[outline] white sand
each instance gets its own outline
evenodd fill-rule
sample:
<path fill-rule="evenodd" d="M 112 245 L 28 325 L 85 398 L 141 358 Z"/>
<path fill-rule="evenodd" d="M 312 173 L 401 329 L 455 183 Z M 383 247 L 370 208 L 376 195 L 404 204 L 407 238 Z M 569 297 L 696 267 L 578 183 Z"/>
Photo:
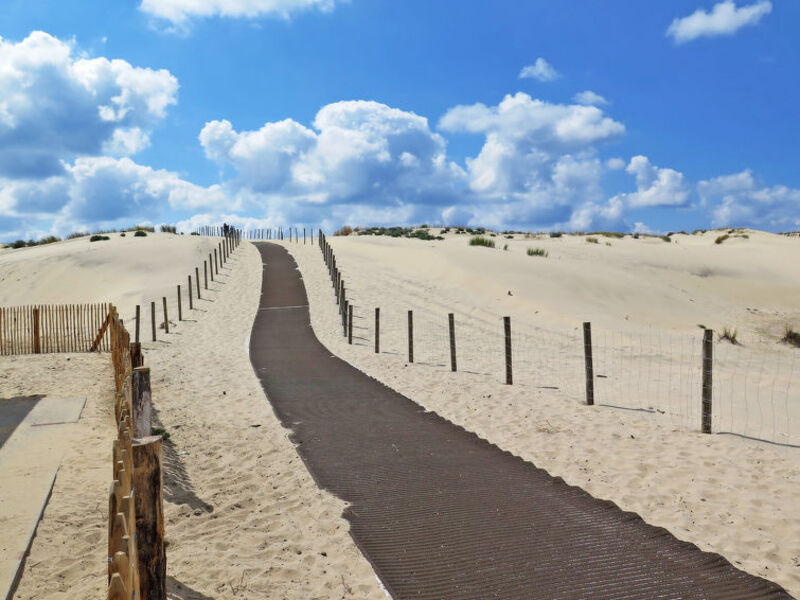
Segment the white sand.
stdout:
<path fill-rule="evenodd" d="M 285 244 L 298 260 L 309 294 L 314 330 L 334 353 L 437 413 L 601 498 L 608 499 L 706 550 L 720 553 L 742 569 L 774 580 L 800 596 L 800 521 L 796 518 L 800 491 L 800 449 L 725 435 L 699 434 L 700 376 L 699 323 L 715 328 L 738 327 L 745 347 L 717 344 L 715 428 L 797 443 L 800 439 L 799 352 L 776 343 L 787 321 L 800 329 L 796 300 L 800 295 L 800 240 L 755 232 L 714 245 L 718 231 L 696 236 L 679 235 L 670 245 L 657 238 L 616 240 L 600 237 L 597 246 L 580 237 L 506 240 L 497 236 L 498 250 L 468 246 L 469 236 L 448 235 L 445 242 L 367 237 L 330 238 L 355 308 L 355 345 L 346 344 L 322 257 L 318 247 Z M 596 344 L 596 373 L 608 375 L 596 381 L 598 404 L 650 409 L 646 412 L 583 404 L 583 361 L 580 322 L 593 321 Z M 503 385 L 502 315 L 512 315 L 516 385 Z M 455 311 L 460 373 L 449 372 L 446 314 Z M 406 364 L 406 310 L 415 310 L 416 365 Z M 381 307 L 382 355 L 373 353 L 373 323 L 375 306 Z M 547 249 L 548 258 L 526 256 L 528 246 Z M 780 371 L 769 369 L 780 359 Z"/>
<path fill-rule="evenodd" d="M 172 436 L 165 448 L 165 504 L 169 597 L 189 599 L 268 598 L 385 598 L 370 566 L 356 548 L 342 514 L 345 504 L 316 486 L 271 409 L 250 366 L 246 343 L 260 298 L 261 260 L 254 246 L 244 245 L 195 309 L 161 341 L 143 343 L 146 365 L 151 367 L 154 406 L 160 422 Z M 99 598 L 104 594 L 107 496 L 111 472 L 110 451 L 113 434 L 111 365 L 108 356 L 84 355 L 58 356 L 0 358 L 0 396 L 36 393 L 74 395 L 81 390 L 90 398 L 82 420 L 85 444 L 68 451 L 15 598 Z M 214 241 L 156 235 L 128 242 L 144 242 L 133 255 L 110 245 L 94 249 L 91 268 L 81 259 L 88 242 L 73 253 L 74 241 L 60 245 L 67 248 L 58 285 L 64 286 L 63 298 L 72 302 L 106 299 L 102 292 L 109 277 L 110 300 L 120 303 L 124 315 L 132 311 L 121 302 L 149 300 L 148 283 L 155 281 L 169 290 L 169 279 L 186 273 L 199 248 Z M 58 300 L 48 259 L 27 250 L 37 262 L 37 280 L 30 274 L 30 295 L 8 293 L 17 302 L 33 303 Z M 9 267 L 7 254 L 0 256 L 0 278 L 27 268 L 16 255 Z M 68 288 L 79 273 L 85 279 L 85 295 Z M 58 257 L 58 245 L 36 249 Z"/>

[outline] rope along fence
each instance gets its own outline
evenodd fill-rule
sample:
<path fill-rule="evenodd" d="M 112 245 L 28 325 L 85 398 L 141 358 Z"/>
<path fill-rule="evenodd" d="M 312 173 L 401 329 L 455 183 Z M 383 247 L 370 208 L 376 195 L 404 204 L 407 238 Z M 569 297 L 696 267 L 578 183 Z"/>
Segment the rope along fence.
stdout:
<path fill-rule="evenodd" d="M 662 415 L 674 428 L 732 434 L 789 447 L 800 447 L 800 350 L 765 338 L 740 336 L 735 345 L 702 328 L 696 336 L 651 330 L 610 331 L 582 322 L 567 330 L 546 326 L 512 324 L 510 317 L 498 317 L 472 308 L 459 311 L 437 304 L 436 300 L 410 290 L 414 305 L 405 311 L 391 312 L 356 304 L 331 246 L 321 231 L 316 238 L 328 270 L 341 318 L 341 331 L 349 343 L 412 363 L 444 370 L 455 370 L 517 386 L 549 390 L 570 400 L 599 406 Z"/>

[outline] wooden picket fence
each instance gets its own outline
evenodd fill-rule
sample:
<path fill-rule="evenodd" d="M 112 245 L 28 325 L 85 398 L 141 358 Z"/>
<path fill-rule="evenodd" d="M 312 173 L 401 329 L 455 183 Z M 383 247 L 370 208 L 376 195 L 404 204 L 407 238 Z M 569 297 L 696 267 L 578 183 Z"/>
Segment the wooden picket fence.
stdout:
<path fill-rule="evenodd" d="M 111 306 L 105 302 L 95 304 L 47 305 L 8 307 L 0 307 L 0 355 L 36 354 L 45 353 L 109 351 L 111 342 L 108 327 Z"/>
<path fill-rule="evenodd" d="M 108 531 L 108 581 L 107 600 L 166 600 L 166 563 L 164 537 L 161 452 L 162 448 L 162 436 L 151 436 L 151 399 L 149 369 L 144 367 L 140 343 L 130 343 L 130 336 L 119 317 L 115 308 L 111 305 L 108 316 L 111 350 L 116 392 L 114 411 L 118 434 L 113 443 L 113 480 L 109 494 Z"/>

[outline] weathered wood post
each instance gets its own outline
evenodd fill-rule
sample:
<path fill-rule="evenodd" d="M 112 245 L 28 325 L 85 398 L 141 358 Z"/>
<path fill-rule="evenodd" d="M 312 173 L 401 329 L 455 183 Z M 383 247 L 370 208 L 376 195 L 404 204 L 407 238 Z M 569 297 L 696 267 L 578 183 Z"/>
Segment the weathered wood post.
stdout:
<path fill-rule="evenodd" d="M 33 339 L 34 353 L 37 354 L 41 353 L 40 323 L 40 309 L 37 307 L 33 307 Z"/>
<path fill-rule="evenodd" d="M 448 316 L 449 326 L 450 349 L 451 361 L 451 371 L 455 372 L 457 371 L 456 354 L 455 328 L 454 319 L 454 314 L 450 312 Z"/>
<path fill-rule="evenodd" d="M 376 306 L 375 311 L 375 353 L 380 353 L 380 308 Z"/>
<path fill-rule="evenodd" d="M 164 539 L 164 529 L 162 467 L 162 436 L 149 436 L 133 440 L 132 447 L 134 469 L 133 484 L 136 491 L 134 498 L 136 520 L 135 524 L 138 548 L 138 570 L 142 600 L 166 600 L 166 557 Z"/>
<path fill-rule="evenodd" d="M 133 438 L 143 438 L 151 435 L 152 427 L 152 402 L 150 376 L 150 368 L 140 366 L 133 369 L 132 373 L 131 384 L 132 432 Z"/>
<path fill-rule="evenodd" d="M 136 342 L 130 344 L 130 352 L 131 368 L 142 367 L 144 361 L 140 343 Z"/>
<path fill-rule="evenodd" d="M 192 280 L 191 275 L 189 275 L 188 278 L 188 294 L 189 306 L 190 310 L 193 309 L 193 301 Z"/>
<path fill-rule="evenodd" d="M 151 314 L 152 336 L 152 341 L 157 341 L 156 332 L 156 318 L 155 303 L 153 300 L 151 303 Z"/>
<path fill-rule="evenodd" d="M 204 289 L 208 290 L 208 278 L 207 263 L 204 259 Z"/>
<path fill-rule="evenodd" d="M 162 296 L 163 307 L 164 323 L 165 333 L 168 334 L 169 332 L 169 324 L 167 304 L 167 298 Z"/>
<path fill-rule="evenodd" d="M 199 278 L 199 268 L 195 266 L 195 274 L 196 278 L 195 279 L 196 283 L 197 299 L 201 299 L 200 279 Z"/>
<path fill-rule="evenodd" d="M 348 308 L 348 343 L 352 345 L 353 329 L 353 305 L 349 303 Z"/>
<path fill-rule="evenodd" d="M 505 347 L 506 377 L 506 385 L 513 385 L 512 364 L 512 350 L 511 327 L 511 316 L 504 316 L 504 323 Z"/>
<path fill-rule="evenodd" d="M 306 243 L 306 229 L 304 226 L 303 230 L 304 238 L 304 246 Z"/>
<path fill-rule="evenodd" d="M 139 344 L 140 338 L 140 305 L 136 305 L 135 318 L 135 342 Z"/>
<path fill-rule="evenodd" d="M 709 329 L 704 329 L 702 360 L 702 432 L 710 434 L 712 431 L 713 365 L 713 330 Z"/>
<path fill-rule="evenodd" d="M 213 283 L 214 280 L 214 266 L 212 260 L 212 254 L 210 253 L 209 252 L 208 261 L 210 278 Z"/>
<path fill-rule="evenodd" d="M 347 300 L 344 300 L 342 306 L 343 308 L 341 318 L 342 316 L 343 335 L 347 338 L 347 318 L 349 303 Z"/>
<path fill-rule="evenodd" d="M 408 309 L 408 362 L 413 364 L 414 360 L 414 355 L 413 332 L 413 311 Z"/>
<path fill-rule="evenodd" d="M 218 249 L 214 248 L 214 267 L 217 271 L 217 275 L 219 275 L 219 258 L 217 255 L 217 250 Z"/>
<path fill-rule="evenodd" d="M 583 328 L 585 363 L 586 389 L 586 401 L 587 405 L 594 405 L 594 386 L 593 363 L 591 327 L 591 322 L 583 322 Z"/>
<path fill-rule="evenodd" d="M 179 321 L 182 321 L 182 310 L 181 291 L 181 287 L 179 283 L 177 286 L 177 299 L 178 315 Z"/>

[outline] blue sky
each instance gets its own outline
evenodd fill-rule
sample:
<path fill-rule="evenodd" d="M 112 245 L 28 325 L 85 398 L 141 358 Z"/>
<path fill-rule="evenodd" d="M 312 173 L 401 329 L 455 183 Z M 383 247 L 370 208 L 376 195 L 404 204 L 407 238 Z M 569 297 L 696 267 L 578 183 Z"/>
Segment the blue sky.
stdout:
<path fill-rule="evenodd" d="M 800 229 L 800 121 L 796 104 L 800 85 L 800 4 L 788 0 L 607 2 L 351 0 L 157 0 L 99 1 L 5 0 L 0 15 L 0 240 L 138 223 L 177 223 L 184 229 L 225 219 L 245 226 L 437 223 L 465 223 L 517 229 L 615 229 L 657 231 L 746 225 L 776 231 Z"/>

